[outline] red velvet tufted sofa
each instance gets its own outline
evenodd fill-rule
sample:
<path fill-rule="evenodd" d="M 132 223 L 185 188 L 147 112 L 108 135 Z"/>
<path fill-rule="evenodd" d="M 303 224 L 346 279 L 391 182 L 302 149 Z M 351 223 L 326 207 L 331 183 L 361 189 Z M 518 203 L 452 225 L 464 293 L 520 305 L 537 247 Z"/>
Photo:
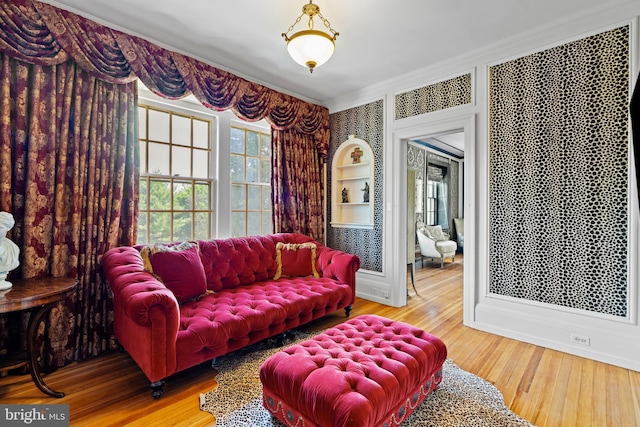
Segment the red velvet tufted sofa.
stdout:
<path fill-rule="evenodd" d="M 355 298 L 355 276 L 360 264 L 359 257 L 326 247 L 316 242 L 315 268 L 318 276 L 273 278 L 277 270 L 276 243 L 301 244 L 313 241 L 302 234 L 284 233 L 243 238 L 233 238 L 198 242 L 200 259 L 204 268 L 207 290 L 203 295 L 180 303 L 172 291 L 156 276 L 146 270 L 140 252 L 141 247 L 118 247 L 107 251 L 102 258 L 103 271 L 114 295 L 114 336 L 140 367 L 150 381 L 154 398 L 160 398 L 165 379 L 175 373 L 256 342 L 282 333 L 344 307 L 348 317 Z"/>

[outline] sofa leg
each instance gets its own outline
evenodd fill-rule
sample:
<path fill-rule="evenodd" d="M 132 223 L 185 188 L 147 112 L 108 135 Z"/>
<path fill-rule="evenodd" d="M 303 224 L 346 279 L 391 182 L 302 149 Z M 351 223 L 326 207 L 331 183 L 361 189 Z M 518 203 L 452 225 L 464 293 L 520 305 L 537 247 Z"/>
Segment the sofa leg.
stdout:
<path fill-rule="evenodd" d="M 286 338 L 286 332 L 285 332 L 278 334 L 275 338 L 277 346 L 280 347 L 284 346 Z"/>
<path fill-rule="evenodd" d="M 352 311 L 352 306 L 350 305 L 346 307 L 345 306 L 345 311 L 346 317 L 349 317 L 350 315 L 351 309 Z"/>
<path fill-rule="evenodd" d="M 155 400 L 159 399 L 163 393 L 163 387 L 166 381 L 162 380 L 158 380 L 160 381 L 151 382 L 150 385 L 152 389 L 152 395 Z"/>

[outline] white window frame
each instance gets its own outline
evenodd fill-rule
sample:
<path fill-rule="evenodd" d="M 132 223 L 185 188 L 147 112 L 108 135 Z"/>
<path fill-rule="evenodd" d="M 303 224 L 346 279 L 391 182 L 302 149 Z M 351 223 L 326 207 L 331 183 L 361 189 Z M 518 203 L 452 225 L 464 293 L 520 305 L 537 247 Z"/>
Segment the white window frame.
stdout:
<path fill-rule="evenodd" d="M 147 108 L 170 113 L 209 122 L 209 138 L 210 144 L 208 150 L 196 150 L 200 152 L 206 152 L 209 157 L 208 161 L 209 169 L 207 178 L 183 176 L 155 175 L 146 170 L 146 164 L 142 164 L 148 158 L 141 151 L 140 180 L 142 192 L 142 182 L 146 180 L 147 200 L 150 189 L 148 184 L 153 180 L 164 180 L 176 182 L 206 183 L 210 190 L 209 210 L 199 210 L 192 206 L 192 210 L 176 211 L 175 212 L 192 212 L 192 217 L 194 212 L 209 212 L 209 236 L 193 236 L 193 226 L 191 238 L 199 239 L 208 238 L 212 239 L 216 237 L 216 218 L 218 210 L 216 194 L 217 182 L 215 178 L 216 162 L 216 149 L 218 145 L 218 117 L 214 114 L 209 114 L 198 110 L 206 109 L 194 100 L 188 101 L 184 100 L 174 101 L 167 101 L 143 89 L 139 90 L 139 108 Z M 150 209 L 141 209 L 139 213 L 139 220 L 146 214 L 147 227 L 146 236 L 138 235 L 138 244 L 152 244 L 157 242 L 150 241 L 149 218 Z M 169 241 L 175 241 L 173 230 L 173 221 L 171 222 Z M 149 135 L 141 131 L 139 139 L 148 141 Z M 172 208 L 166 212 L 174 212 Z M 141 201 L 144 194 L 141 194 Z"/>
<path fill-rule="evenodd" d="M 245 198 L 244 203 L 244 208 L 233 208 L 233 200 L 231 204 L 231 234 L 239 237 L 249 235 L 249 212 L 258 213 L 261 221 L 259 234 L 271 234 L 273 229 L 271 217 L 273 210 L 273 206 L 268 210 L 263 209 L 262 203 L 259 209 L 249 209 L 248 203 L 249 199 L 249 186 L 261 187 L 261 202 L 265 196 L 265 190 L 271 196 L 271 179 L 266 184 L 260 181 L 261 160 L 267 159 L 260 156 L 260 149 L 262 142 L 262 134 L 271 138 L 271 133 L 270 128 L 267 128 L 247 122 L 234 120 L 230 123 L 232 128 L 245 130 L 245 153 L 230 152 L 230 156 L 241 156 L 245 159 L 244 180 L 240 181 L 235 181 L 230 177 L 231 193 L 233 199 L 233 185 L 243 185 Z M 246 150 L 246 131 L 257 132 L 260 136 L 258 151 L 258 156 L 247 155 Z M 256 158 L 258 162 L 258 181 L 249 181 L 246 177 L 246 158 Z M 245 217 L 245 222 L 244 233 L 238 234 L 233 234 L 233 219 L 234 213 L 244 213 Z M 264 225 L 264 215 L 268 212 L 270 216 L 268 225 Z M 270 176 L 272 176 L 273 170 L 271 159 L 272 159 L 273 153 L 269 159 L 270 171 Z M 231 128 L 229 142 L 231 145 Z"/>

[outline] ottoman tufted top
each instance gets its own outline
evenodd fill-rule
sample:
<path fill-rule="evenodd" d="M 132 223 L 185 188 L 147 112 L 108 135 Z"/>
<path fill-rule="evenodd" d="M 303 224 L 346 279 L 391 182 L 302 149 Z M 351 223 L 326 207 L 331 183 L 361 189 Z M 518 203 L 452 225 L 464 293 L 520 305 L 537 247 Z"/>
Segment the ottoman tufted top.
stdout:
<path fill-rule="evenodd" d="M 292 346 L 270 357 L 261 367 L 260 375 L 263 386 L 299 412 L 306 418 L 324 426 L 342 425 L 365 426 L 377 425 L 402 402 L 415 393 L 417 385 L 429 380 L 441 367 L 446 357 L 446 347 L 440 339 L 414 326 L 375 315 L 362 315 L 339 325 L 311 339 Z"/>

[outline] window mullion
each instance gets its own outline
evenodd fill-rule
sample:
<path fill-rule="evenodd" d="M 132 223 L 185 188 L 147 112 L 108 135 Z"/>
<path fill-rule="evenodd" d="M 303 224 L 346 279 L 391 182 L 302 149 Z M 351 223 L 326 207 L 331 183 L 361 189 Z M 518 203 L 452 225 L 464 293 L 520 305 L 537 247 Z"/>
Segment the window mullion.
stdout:
<path fill-rule="evenodd" d="M 196 155 L 194 151 L 194 117 L 167 110 L 141 105 L 144 110 L 144 135 L 139 138 L 139 144 L 144 143 L 145 157 L 144 172 L 139 179 L 146 181 L 146 206 L 140 205 L 139 215 L 147 220 L 145 234 L 139 233 L 139 237 L 143 237 L 149 245 L 152 239 L 167 238 L 173 241 L 200 238 L 211 238 L 212 228 L 211 224 L 213 217 L 211 162 L 207 161 L 206 177 L 197 178 L 193 176 L 196 169 L 194 162 Z M 211 158 L 212 147 L 211 120 L 197 119 L 205 123 L 209 132 L 200 132 L 198 152 Z M 201 200 L 202 206 L 196 206 L 196 181 L 206 184 L 207 199 L 206 204 Z M 197 228 L 196 219 L 205 220 L 205 213 L 208 220 L 207 227 Z M 151 137 L 158 148 L 163 150 L 151 152 Z M 155 223 L 160 229 L 150 227 L 153 215 Z M 151 204 L 152 192 L 155 196 L 153 210 Z M 203 211 L 203 215 L 196 216 L 196 211 Z M 190 165 L 182 164 L 175 163 L 188 161 Z M 152 110 L 156 112 L 150 120 L 150 114 Z M 168 152 L 164 158 L 166 151 L 161 146 L 168 147 Z M 202 231 L 202 237 L 195 234 Z M 191 191 L 188 195 L 182 191 Z M 168 129 L 168 136 L 163 129 Z M 204 191 L 204 187 L 197 189 Z M 159 125 L 163 127 L 152 128 Z"/>

